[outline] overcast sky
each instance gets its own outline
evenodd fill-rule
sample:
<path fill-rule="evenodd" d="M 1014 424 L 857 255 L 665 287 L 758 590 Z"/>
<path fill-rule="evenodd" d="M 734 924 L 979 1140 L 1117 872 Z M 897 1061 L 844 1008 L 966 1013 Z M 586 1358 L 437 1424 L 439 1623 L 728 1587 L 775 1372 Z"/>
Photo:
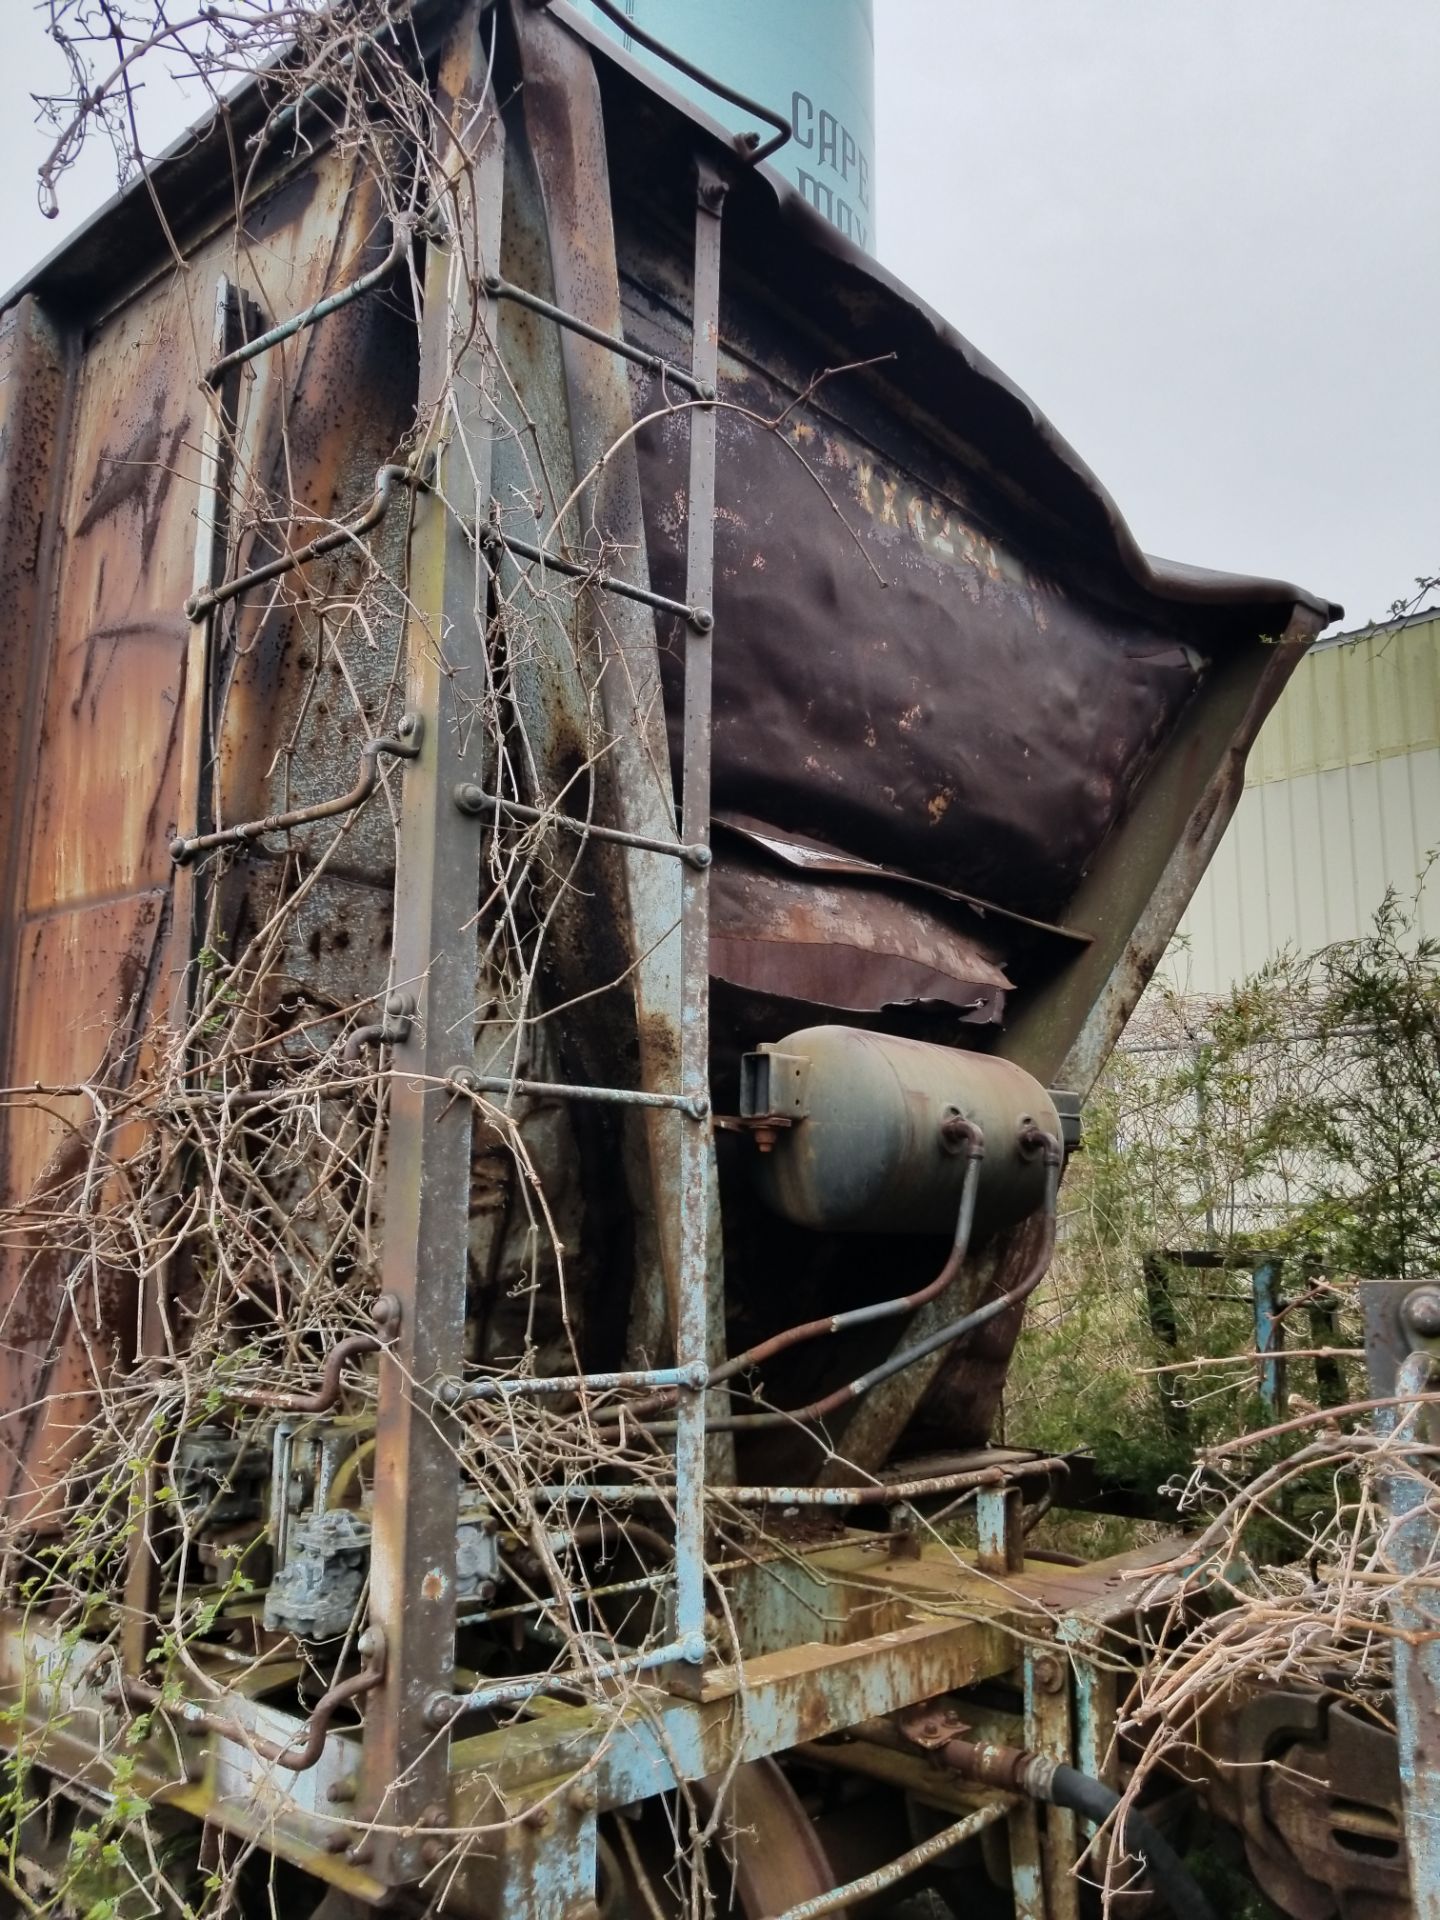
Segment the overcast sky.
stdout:
<path fill-rule="evenodd" d="M 880 256 L 1032 395 L 1108 487 L 1147 550 L 1197 564 L 1285 576 L 1346 603 L 1348 626 L 1380 613 L 1422 573 L 1440 573 L 1440 4 L 1420 0 L 876 0 L 878 237 Z M 68 188 L 59 223 L 43 222 L 34 206 L 34 168 L 45 146 L 27 96 L 59 86 L 59 58 L 25 0 L 1 0 L 7 29 L 0 92 L 0 245 L 8 286 L 114 185 L 100 154 Z"/>

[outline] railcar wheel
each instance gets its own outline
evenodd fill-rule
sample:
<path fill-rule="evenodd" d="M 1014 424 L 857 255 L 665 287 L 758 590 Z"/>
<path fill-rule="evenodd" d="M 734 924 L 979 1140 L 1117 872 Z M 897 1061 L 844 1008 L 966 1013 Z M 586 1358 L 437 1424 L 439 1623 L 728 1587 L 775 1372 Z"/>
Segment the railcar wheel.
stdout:
<path fill-rule="evenodd" d="M 709 1862 L 716 1915 L 729 1920 L 762 1920 L 832 1889 L 838 1883 L 809 1817 L 778 1764 L 768 1759 L 744 1765 L 731 1776 L 712 1776 L 692 1789 L 701 1812 L 708 1816 L 721 1800 L 724 1836 L 713 1845 Z M 676 1848 L 669 1807 L 658 1800 L 644 1805 L 635 1819 L 621 1813 L 606 1825 L 601 1851 L 602 1871 L 598 1902 L 603 1920 L 679 1920 L 684 1910 L 675 1881 Z"/>

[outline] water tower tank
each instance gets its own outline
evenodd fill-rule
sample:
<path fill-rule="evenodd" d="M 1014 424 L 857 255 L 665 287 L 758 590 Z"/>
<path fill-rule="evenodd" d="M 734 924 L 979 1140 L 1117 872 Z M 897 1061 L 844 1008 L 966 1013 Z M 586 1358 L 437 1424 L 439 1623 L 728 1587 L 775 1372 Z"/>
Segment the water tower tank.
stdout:
<path fill-rule="evenodd" d="M 774 107 L 792 120 L 795 136 L 770 161 L 832 223 L 864 248 L 874 249 L 874 67 L 873 0 L 617 0 L 637 26 L 737 90 Z M 585 0 L 579 11 L 625 43 L 627 50 L 736 133 L 750 129 L 750 119 L 666 65 Z"/>

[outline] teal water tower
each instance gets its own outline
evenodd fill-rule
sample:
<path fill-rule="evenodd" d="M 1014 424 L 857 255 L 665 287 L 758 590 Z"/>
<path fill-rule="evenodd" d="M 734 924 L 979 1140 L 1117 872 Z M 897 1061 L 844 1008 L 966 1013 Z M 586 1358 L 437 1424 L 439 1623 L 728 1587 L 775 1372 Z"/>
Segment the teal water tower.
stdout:
<path fill-rule="evenodd" d="M 791 120 L 795 135 L 769 162 L 841 231 L 867 250 L 874 249 L 874 63 L 873 0 L 617 0 L 634 24 L 733 88 L 776 109 Z M 579 11 L 625 44 L 630 53 L 736 133 L 749 130 L 754 122 L 663 62 L 585 0 Z"/>

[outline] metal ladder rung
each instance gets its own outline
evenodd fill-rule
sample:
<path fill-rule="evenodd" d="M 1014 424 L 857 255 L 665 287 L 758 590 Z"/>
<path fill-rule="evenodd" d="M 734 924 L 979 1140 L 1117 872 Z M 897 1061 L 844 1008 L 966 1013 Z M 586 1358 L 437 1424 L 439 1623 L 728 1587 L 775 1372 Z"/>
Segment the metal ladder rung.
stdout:
<path fill-rule="evenodd" d="M 398 737 L 383 736 L 370 739 L 362 746 L 360 766 L 355 785 L 346 793 L 328 800 L 190 838 L 178 837 L 171 842 L 170 855 L 175 864 L 183 866 L 199 854 L 219 848 L 251 844 L 267 835 L 324 821 L 355 810 L 373 795 L 379 781 L 379 761 L 381 754 L 406 759 L 417 758 L 424 732 L 418 714 L 401 715 Z"/>
<path fill-rule="evenodd" d="M 461 1382 L 446 1382 L 436 1389 L 436 1397 L 444 1404 L 454 1406 L 478 1401 L 507 1399 L 530 1394 L 542 1395 L 588 1391 L 594 1392 L 640 1388 L 679 1387 L 701 1392 L 709 1383 L 709 1370 L 703 1361 L 685 1366 L 562 1376 L 515 1377 L 490 1377 Z"/>
<path fill-rule="evenodd" d="M 392 244 L 384 259 L 373 268 L 333 294 L 323 296 L 299 314 L 272 327 L 252 340 L 245 342 L 214 363 L 203 376 L 205 383 L 214 388 L 227 372 L 253 359 L 349 304 L 379 284 L 408 256 L 415 221 L 401 218 L 396 221 Z"/>
<path fill-rule="evenodd" d="M 674 1094 L 608 1087 L 535 1081 L 503 1075 L 483 1075 L 461 1066 L 449 1076 L 453 1085 L 461 1091 L 521 1095 L 675 1110 L 696 1121 L 704 1120 L 709 1111 L 709 1094 Z"/>
<path fill-rule="evenodd" d="M 582 580 L 595 589 L 609 592 L 682 618 L 696 633 L 707 634 L 713 626 L 713 614 L 707 609 L 674 600 L 616 578 L 595 562 L 587 566 L 564 558 L 503 531 L 492 523 L 487 523 L 477 535 L 482 552 L 492 557 L 503 550 L 571 578 Z"/>
<path fill-rule="evenodd" d="M 462 783 L 454 791 L 454 803 L 464 813 L 477 816 L 492 810 L 520 823 L 545 825 L 587 837 L 681 859 L 698 870 L 708 868 L 714 858 L 710 847 L 703 843 L 683 843 L 612 828 L 572 816 L 523 804 L 492 793 L 475 783 Z"/>
<path fill-rule="evenodd" d="M 194 594 L 183 605 L 188 620 L 197 621 L 207 613 L 256 586 L 271 581 L 348 544 L 359 544 L 363 535 L 377 526 L 387 513 L 397 484 L 423 491 L 427 483 L 414 468 L 389 463 L 378 470 L 372 498 L 354 518 L 340 524 L 302 546 L 248 572 L 221 582 L 214 588 Z"/>
<path fill-rule="evenodd" d="M 713 401 L 716 396 L 715 388 L 674 363 L 594 326 L 526 289 L 492 274 L 483 280 L 484 290 L 491 299 L 510 301 L 538 314 L 684 389 L 703 401 Z"/>

